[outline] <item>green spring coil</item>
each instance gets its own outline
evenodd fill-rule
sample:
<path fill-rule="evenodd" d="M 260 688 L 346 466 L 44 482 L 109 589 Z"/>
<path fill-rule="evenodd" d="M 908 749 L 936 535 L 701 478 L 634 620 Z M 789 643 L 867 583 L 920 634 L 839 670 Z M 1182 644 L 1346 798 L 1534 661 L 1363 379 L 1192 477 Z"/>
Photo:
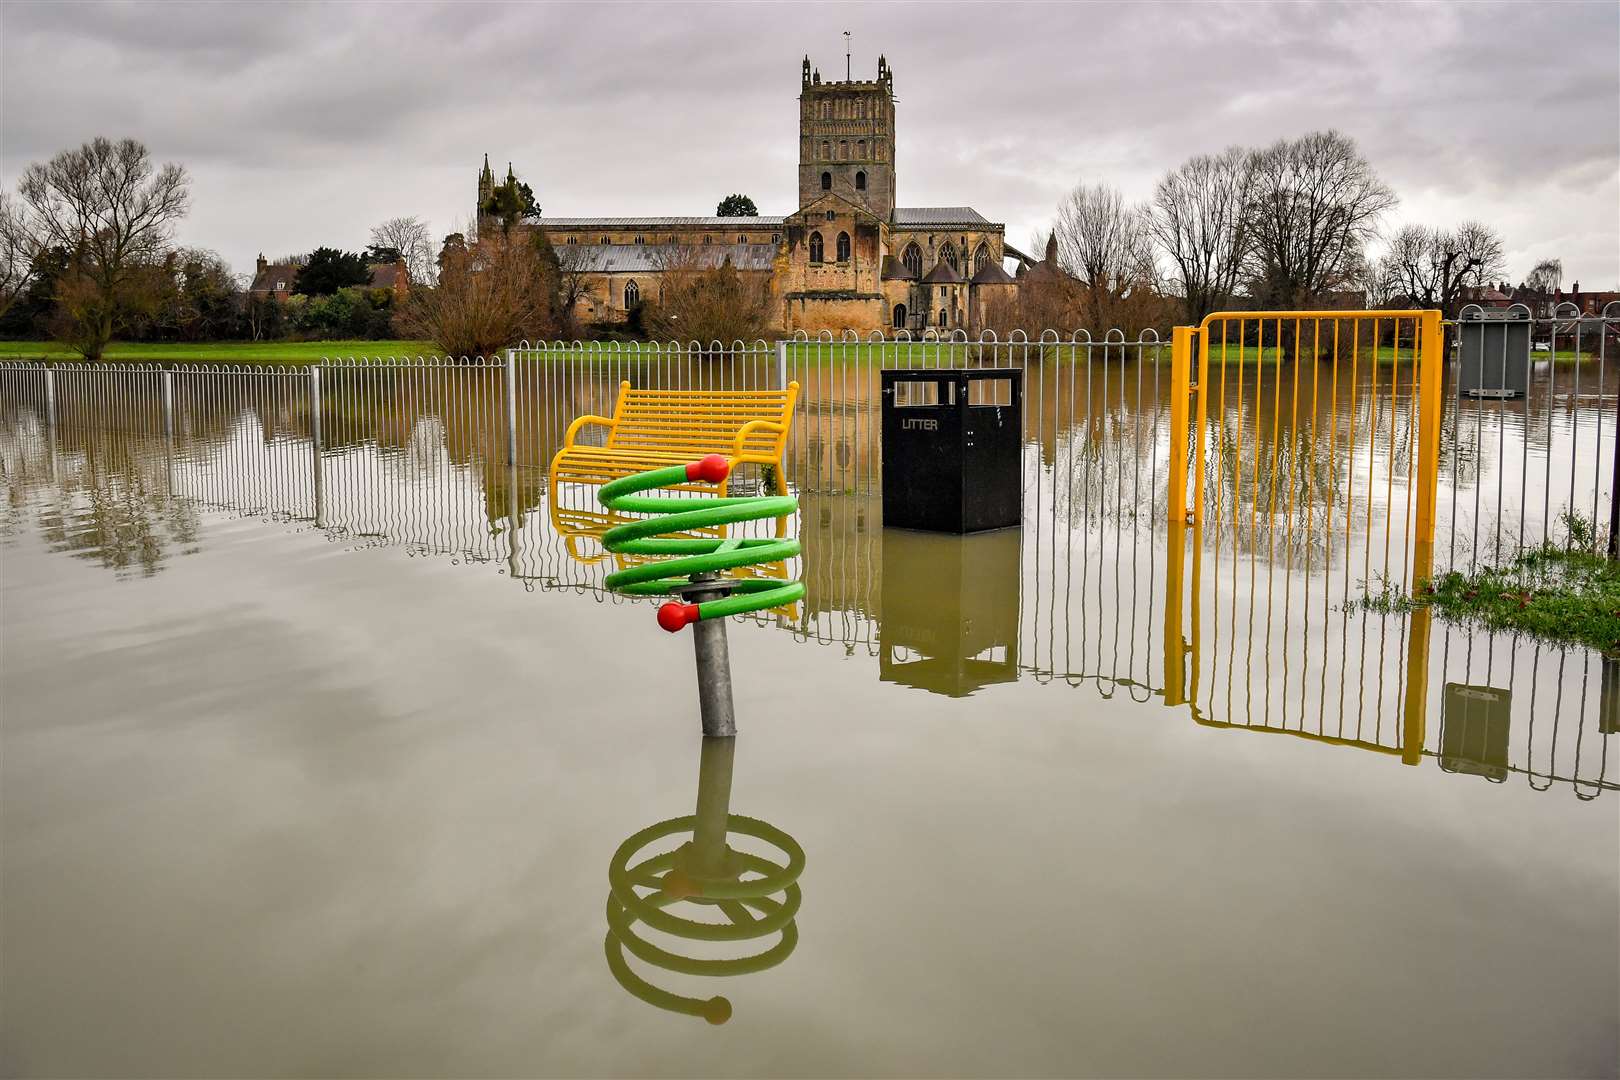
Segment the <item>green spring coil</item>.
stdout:
<path fill-rule="evenodd" d="M 730 473 L 730 461 L 715 453 L 695 462 L 646 471 L 609 482 L 598 489 L 598 501 L 610 511 L 650 515 L 607 530 L 601 541 L 608 552 L 662 558 L 611 573 L 604 579 L 607 588 L 629 595 L 654 596 L 671 594 L 696 574 L 722 573 L 733 568 L 785 560 L 801 553 L 798 540 L 778 538 L 697 538 L 666 535 L 748 521 L 782 518 L 798 511 L 797 498 L 787 496 L 682 498 L 640 495 L 644 491 L 697 482 L 722 483 Z M 729 577 L 730 595 L 696 604 L 672 601 L 661 606 L 658 616 L 659 625 L 672 633 L 693 622 L 782 607 L 801 599 L 806 592 L 801 582 Z"/>

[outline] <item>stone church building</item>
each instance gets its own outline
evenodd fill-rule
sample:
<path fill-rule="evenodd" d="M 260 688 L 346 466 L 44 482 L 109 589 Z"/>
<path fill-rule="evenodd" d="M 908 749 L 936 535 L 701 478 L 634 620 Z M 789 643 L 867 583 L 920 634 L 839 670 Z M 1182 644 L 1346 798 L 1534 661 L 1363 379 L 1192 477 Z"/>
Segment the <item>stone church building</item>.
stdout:
<path fill-rule="evenodd" d="M 1006 257 L 1028 264 L 1029 258 L 1004 243 L 1004 228 L 970 207 L 897 207 L 896 114 L 892 70 L 880 56 L 875 80 L 824 81 L 805 57 L 799 99 L 798 209 L 784 216 L 732 217 L 543 217 L 538 220 L 564 264 L 586 271 L 587 291 L 575 313 L 584 322 L 622 322 L 637 304 L 657 300 L 663 275 L 673 266 L 719 266 L 728 260 L 741 273 L 766 280 L 780 327 L 790 331 L 965 330 L 973 334 L 984 326 L 987 307 L 997 299 L 1011 299 L 1019 286 L 1001 265 Z M 487 162 L 480 176 L 480 203 L 493 181 Z"/>

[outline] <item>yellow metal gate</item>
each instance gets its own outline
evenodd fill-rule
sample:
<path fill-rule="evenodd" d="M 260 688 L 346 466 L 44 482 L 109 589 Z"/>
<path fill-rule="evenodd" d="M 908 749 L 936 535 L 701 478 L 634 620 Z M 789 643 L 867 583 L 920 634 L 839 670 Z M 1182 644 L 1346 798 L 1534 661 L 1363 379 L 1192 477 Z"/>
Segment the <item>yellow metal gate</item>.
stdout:
<path fill-rule="evenodd" d="M 1395 582 L 1410 590 L 1432 573 L 1445 358 L 1440 311 L 1234 311 L 1211 314 L 1197 327 L 1176 327 L 1172 341 L 1169 485 L 1170 528 L 1164 640 L 1166 705 L 1189 704 L 1200 723 L 1223 723 L 1198 707 L 1204 562 L 1240 558 L 1308 579 L 1333 576 L 1349 594 L 1352 580 Z M 1421 607 L 1410 616 L 1399 735 L 1377 747 L 1415 765 L 1423 749 L 1427 691 L 1429 613 Z M 1333 742 L 1359 743 L 1335 733 L 1290 729 L 1290 733 Z"/>

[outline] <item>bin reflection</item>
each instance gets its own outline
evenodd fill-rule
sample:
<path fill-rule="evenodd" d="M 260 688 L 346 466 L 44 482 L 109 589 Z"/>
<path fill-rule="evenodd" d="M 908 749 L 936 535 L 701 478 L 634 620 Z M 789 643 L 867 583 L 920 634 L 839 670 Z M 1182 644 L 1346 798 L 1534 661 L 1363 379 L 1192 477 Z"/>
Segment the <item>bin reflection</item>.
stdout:
<path fill-rule="evenodd" d="M 883 531 L 879 672 L 881 680 L 961 698 L 989 685 L 1016 681 L 1019 670 L 1019 585 L 1021 532 L 1011 529 L 959 537 L 891 529 Z"/>

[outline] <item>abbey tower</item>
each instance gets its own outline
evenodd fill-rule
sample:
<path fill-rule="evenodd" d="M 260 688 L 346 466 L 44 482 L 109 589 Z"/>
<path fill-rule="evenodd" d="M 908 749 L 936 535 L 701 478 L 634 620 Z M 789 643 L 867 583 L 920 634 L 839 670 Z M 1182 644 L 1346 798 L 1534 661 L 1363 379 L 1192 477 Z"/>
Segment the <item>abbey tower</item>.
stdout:
<path fill-rule="evenodd" d="M 884 220 L 889 220 L 895 205 L 895 111 L 891 69 L 880 55 L 875 81 L 823 82 L 806 55 L 802 66 L 799 117 L 800 153 L 798 206 L 808 206 L 828 190 Z"/>

